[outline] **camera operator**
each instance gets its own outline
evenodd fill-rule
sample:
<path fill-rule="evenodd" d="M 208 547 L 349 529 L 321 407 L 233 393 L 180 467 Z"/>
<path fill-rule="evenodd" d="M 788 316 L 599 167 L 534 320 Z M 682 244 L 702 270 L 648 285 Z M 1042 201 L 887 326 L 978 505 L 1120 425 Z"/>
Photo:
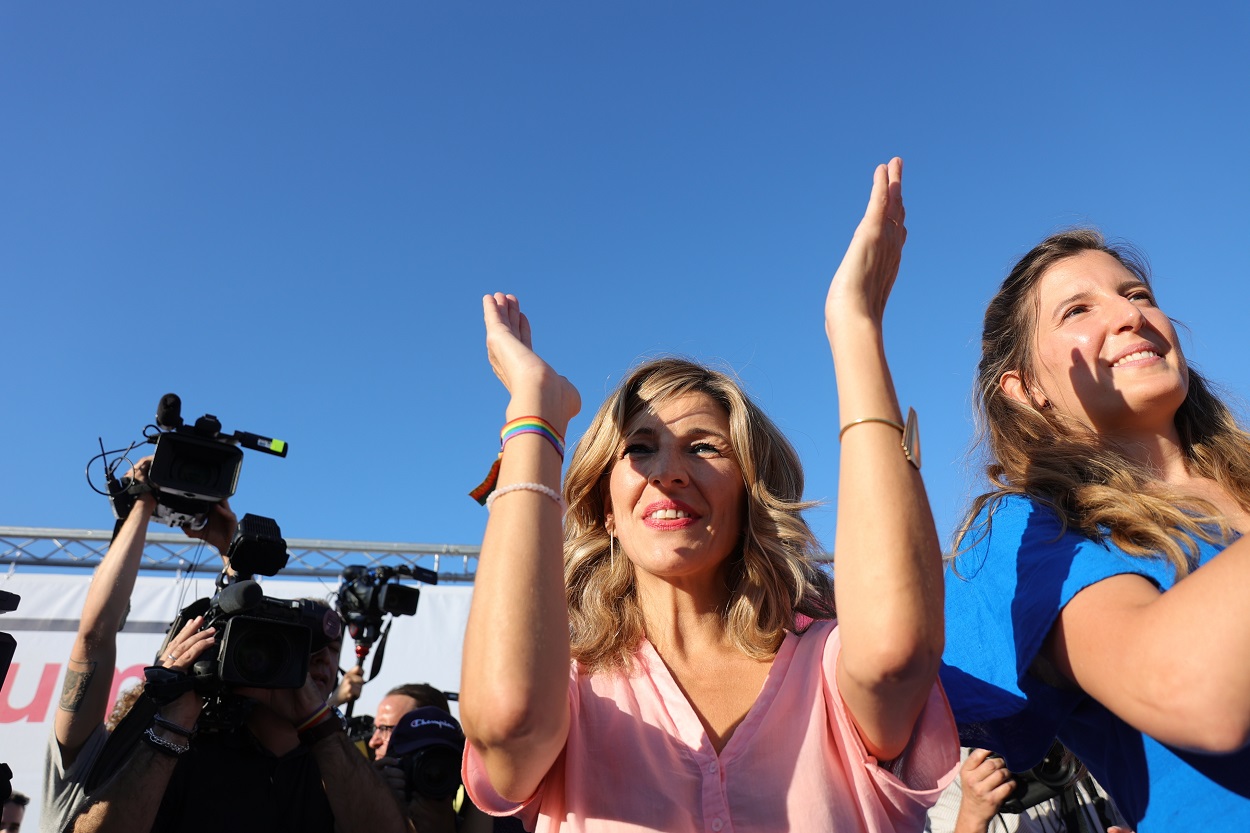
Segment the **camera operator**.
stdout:
<path fill-rule="evenodd" d="M 213 628 L 199 630 L 205 620 L 200 616 L 191 618 L 162 648 L 159 666 L 177 673 L 158 686 L 150 683 L 112 739 L 121 743 L 124 756 L 89 797 L 89 803 L 72 827 L 78 833 L 193 831 L 328 831 L 383 833 L 405 830 L 405 823 L 382 781 L 346 738 L 340 718 L 326 704 L 334 688 L 341 638 L 335 638 L 312 653 L 303 687 L 292 689 L 235 689 L 232 697 L 247 716 L 232 730 L 196 735 L 196 726 L 206 701 L 182 682 L 198 658 L 214 644 L 217 635 Z M 151 496 L 142 495 L 123 526 L 127 550 L 135 555 L 121 605 L 130 592 L 152 510 Z M 210 517 L 205 536 L 222 553 L 234 534 L 234 518 L 222 502 Z"/>
<path fill-rule="evenodd" d="M 427 683 L 410 683 L 391 688 L 379 703 L 374 715 L 373 732 L 368 743 L 376 761 L 387 757 L 391 734 L 405 714 L 422 707 L 434 707 L 449 713 L 449 703 L 445 694 L 437 688 Z"/>
<path fill-rule="evenodd" d="M 964 747 L 962 751 L 963 761 L 958 778 L 949 785 L 927 816 L 925 830 L 929 833 L 1104 833 L 1131 833 L 1118 810 L 1089 775 L 1065 787 L 1064 794 L 1054 795 L 1026 808 L 1023 812 L 1004 808 L 1017 790 L 1019 775 L 1007 770 L 1005 761 L 988 750 Z"/>
<path fill-rule="evenodd" d="M 495 820 L 473 805 L 461 787 L 459 776 L 464 740 L 458 723 L 449 713 L 447 697 L 442 691 L 427 683 L 409 683 L 391 689 L 378 704 L 368 745 L 375 758 L 374 763 L 404 810 L 415 833 L 520 833 L 523 829 L 511 819 Z M 423 753 L 424 762 L 413 762 L 413 757 L 425 749 L 440 746 L 458 750 L 452 770 L 436 766 L 435 786 L 431 789 L 412 784 L 412 765 L 428 773 L 437 753 Z M 442 788 L 445 772 L 450 789 Z"/>
<path fill-rule="evenodd" d="M 120 523 L 106 554 L 94 571 L 80 619 L 77 635 L 67 662 L 62 694 L 54 717 L 53 728 L 45 758 L 43 800 L 41 817 L 43 830 L 61 832 L 78 813 L 86 799 L 85 782 L 108 737 L 105 725 L 116 658 L 116 638 L 125 618 L 144 549 L 146 530 L 157 504 L 151 493 L 140 494 L 125 520 Z M 202 539 L 224 554 L 234 530 L 235 517 L 225 500 L 215 506 L 202 530 L 185 530 L 189 536 Z M 145 483 L 152 458 L 146 456 L 128 475 Z"/>

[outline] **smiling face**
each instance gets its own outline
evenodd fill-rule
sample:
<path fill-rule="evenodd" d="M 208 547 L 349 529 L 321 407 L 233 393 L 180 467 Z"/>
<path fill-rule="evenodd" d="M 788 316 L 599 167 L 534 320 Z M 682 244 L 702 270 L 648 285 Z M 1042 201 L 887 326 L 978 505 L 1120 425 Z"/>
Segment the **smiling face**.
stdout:
<path fill-rule="evenodd" d="M 628 424 L 609 478 L 605 525 L 617 537 L 619 549 L 630 559 L 640 580 L 647 575 L 673 580 L 706 580 L 720 573 L 739 541 L 743 525 L 745 490 L 742 474 L 731 447 L 729 415 L 712 396 L 695 392 L 667 398 L 643 410 Z"/>
<path fill-rule="evenodd" d="M 1034 291 L 1035 317 L 1031 381 L 1014 372 L 1003 373 L 1000 383 L 1009 397 L 1077 419 L 1097 433 L 1120 434 L 1144 431 L 1172 432 L 1173 419 L 1187 393 L 1188 375 L 1171 320 L 1155 305 L 1152 290 L 1112 255 L 1090 249 L 1060 260 L 1044 272 Z"/>

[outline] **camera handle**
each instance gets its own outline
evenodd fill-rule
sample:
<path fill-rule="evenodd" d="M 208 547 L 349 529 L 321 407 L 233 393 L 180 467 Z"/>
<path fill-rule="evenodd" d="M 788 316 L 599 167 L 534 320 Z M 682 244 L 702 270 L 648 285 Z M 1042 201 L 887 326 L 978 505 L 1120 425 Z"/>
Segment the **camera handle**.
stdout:
<path fill-rule="evenodd" d="M 364 683 L 371 682 L 380 673 L 390 629 L 394 621 L 393 617 L 388 619 L 382 629 L 376 642 L 377 648 L 368 678 Z M 355 640 L 355 652 L 358 664 L 363 669 L 364 661 L 369 654 L 373 644 L 371 640 Z M 350 701 L 344 711 L 344 716 L 349 719 L 352 715 L 355 701 Z"/>

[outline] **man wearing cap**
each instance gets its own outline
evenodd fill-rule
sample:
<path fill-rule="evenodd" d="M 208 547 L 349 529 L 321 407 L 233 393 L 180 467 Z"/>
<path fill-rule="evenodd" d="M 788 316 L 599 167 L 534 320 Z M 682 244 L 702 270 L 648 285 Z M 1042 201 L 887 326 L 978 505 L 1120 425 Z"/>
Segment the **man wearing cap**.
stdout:
<path fill-rule="evenodd" d="M 404 809 L 416 833 L 486 833 L 524 830 L 520 827 L 497 827 L 498 821 L 482 812 L 469 801 L 460 784 L 460 766 L 465 740 L 458 722 L 449 712 L 447 696 L 435 687 L 422 683 L 410 683 L 391 689 L 377 706 L 369 747 L 375 755 L 375 765 Z M 416 767 L 419 784 L 410 784 L 409 770 Z M 504 824 L 511 824 L 514 819 L 504 819 Z"/>
<path fill-rule="evenodd" d="M 387 757 L 390 737 L 403 715 L 422 707 L 435 707 L 446 713 L 450 712 L 447 696 L 440 690 L 428 683 L 410 683 L 391 688 L 379 703 L 374 715 L 373 732 L 368 743 L 375 760 Z"/>

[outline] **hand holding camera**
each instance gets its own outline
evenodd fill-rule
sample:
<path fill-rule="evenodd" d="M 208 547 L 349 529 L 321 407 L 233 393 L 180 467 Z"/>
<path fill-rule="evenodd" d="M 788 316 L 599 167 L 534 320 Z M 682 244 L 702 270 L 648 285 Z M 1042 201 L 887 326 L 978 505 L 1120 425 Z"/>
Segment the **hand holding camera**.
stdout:
<path fill-rule="evenodd" d="M 182 527 L 185 534 L 191 538 L 202 540 L 223 555 L 226 554 L 236 534 L 238 519 L 230 507 L 228 500 L 224 499 L 207 511 L 204 525 L 198 528 L 191 526 Z"/>
<path fill-rule="evenodd" d="M 156 423 L 144 429 L 144 441 L 156 445 L 155 453 L 141 461 L 120 481 L 114 479 L 113 472 L 120 461 L 137 443 L 120 452 L 103 452 L 94 459 L 105 458 L 107 493 L 117 518 L 124 521 L 137 500 L 154 500 L 154 519 L 166 524 L 200 531 L 208 522 L 210 510 L 234 494 L 241 468 L 244 447 L 284 458 L 289 448 L 284 441 L 241 431 L 223 433 L 221 423 L 214 415 L 206 414 L 190 425 L 185 424 L 181 415 L 181 400 L 173 393 L 163 396 L 157 408 Z M 108 453 L 121 453 L 123 457 L 107 462 Z M 214 534 L 214 538 L 228 542 L 231 536 Z"/>

